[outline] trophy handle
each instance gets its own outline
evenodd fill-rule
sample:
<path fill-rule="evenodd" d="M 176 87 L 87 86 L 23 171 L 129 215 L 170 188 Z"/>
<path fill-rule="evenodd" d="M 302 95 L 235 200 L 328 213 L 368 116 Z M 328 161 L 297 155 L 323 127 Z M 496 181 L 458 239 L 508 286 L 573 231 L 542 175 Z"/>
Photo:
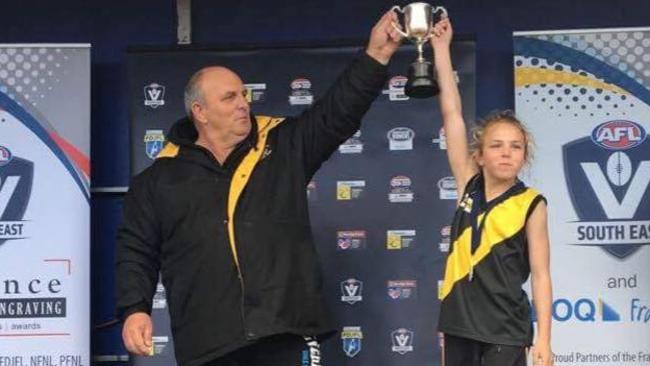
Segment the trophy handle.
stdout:
<path fill-rule="evenodd" d="M 391 22 L 392 26 L 404 37 L 408 38 L 409 37 L 408 34 L 403 31 L 399 28 L 395 22 Z M 398 6 L 393 6 L 391 9 L 391 11 L 396 12 L 403 14 L 403 10 Z"/>
<path fill-rule="evenodd" d="M 439 7 L 432 7 L 432 13 L 434 17 L 433 19 L 435 20 L 435 17 L 439 11 L 441 12 L 441 16 L 438 21 L 439 21 L 444 18 L 448 17 L 448 13 L 446 9 L 441 6 L 437 6 Z M 426 37 L 423 38 L 423 42 L 425 42 L 430 39 L 433 35 L 432 31 L 430 30 Z M 436 24 L 437 22 L 432 21 L 432 26 Z"/>
<path fill-rule="evenodd" d="M 435 15 L 439 12 L 437 11 L 441 11 L 441 19 L 444 18 L 448 17 L 448 13 L 446 9 L 444 7 L 440 6 L 436 7 L 432 7 L 432 11 L 433 15 Z"/>

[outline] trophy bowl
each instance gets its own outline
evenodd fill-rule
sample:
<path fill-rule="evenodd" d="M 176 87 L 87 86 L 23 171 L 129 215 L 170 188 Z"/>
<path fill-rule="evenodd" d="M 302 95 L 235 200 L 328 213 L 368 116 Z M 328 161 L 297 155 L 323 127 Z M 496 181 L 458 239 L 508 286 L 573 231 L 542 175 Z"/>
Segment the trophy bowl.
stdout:
<path fill-rule="evenodd" d="M 394 24 L 393 25 L 400 34 L 415 44 L 417 48 L 418 54 L 416 61 L 411 64 L 407 73 L 407 82 L 405 86 L 405 94 L 410 97 L 417 98 L 426 98 L 434 96 L 439 93 L 439 87 L 434 74 L 434 70 L 432 64 L 423 57 L 423 45 L 430 39 L 435 20 L 448 15 L 444 7 L 434 7 L 428 3 L 420 2 L 414 2 L 402 8 L 394 6 L 391 10 L 402 15 L 404 25 L 401 28 Z"/>

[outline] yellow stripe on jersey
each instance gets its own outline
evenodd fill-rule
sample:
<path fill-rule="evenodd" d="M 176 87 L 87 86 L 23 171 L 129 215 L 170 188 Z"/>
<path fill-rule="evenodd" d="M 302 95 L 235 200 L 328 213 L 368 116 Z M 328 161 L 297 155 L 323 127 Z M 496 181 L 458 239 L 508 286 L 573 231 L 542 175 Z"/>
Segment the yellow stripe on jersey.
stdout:
<path fill-rule="evenodd" d="M 533 201 L 539 194 L 535 189 L 527 188 L 524 192 L 508 198 L 493 208 L 488 214 L 481 237 L 480 244 L 475 253 L 471 255 L 471 242 L 472 228 L 469 224 L 452 243 L 452 250 L 447 259 L 443 284 L 440 295 L 441 301 L 449 294 L 455 284 L 470 273 L 471 268 L 481 262 L 491 251 L 497 245 L 518 233 L 525 226 L 528 209 Z M 478 217 L 479 223 L 483 218 L 483 213 Z"/>

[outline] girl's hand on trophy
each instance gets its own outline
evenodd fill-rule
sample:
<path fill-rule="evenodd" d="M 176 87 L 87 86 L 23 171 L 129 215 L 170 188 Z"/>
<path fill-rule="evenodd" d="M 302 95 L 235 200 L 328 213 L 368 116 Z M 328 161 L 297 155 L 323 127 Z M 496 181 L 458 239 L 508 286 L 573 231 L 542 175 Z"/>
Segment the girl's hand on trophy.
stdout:
<path fill-rule="evenodd" d="M 453 29 L 450 21 L 448 17 L 443 17 L 434 27 L 432 30 L 432 34 L 430 40 L 431 45 L 433 49 L 440 47 L 447 47 L 450 45 L 453 35 Z"/>

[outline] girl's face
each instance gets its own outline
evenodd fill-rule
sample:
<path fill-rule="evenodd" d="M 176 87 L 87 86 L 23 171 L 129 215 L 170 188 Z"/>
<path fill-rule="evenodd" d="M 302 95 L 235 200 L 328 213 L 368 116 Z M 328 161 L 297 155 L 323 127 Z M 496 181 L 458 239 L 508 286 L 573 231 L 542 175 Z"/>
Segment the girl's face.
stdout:
<path fill-rule="evenodd" d="M 526 151 L 526 144 L 524 136 L 521 130 L 513 124 L 506 122 L 496 122 L 488 127 L 485 131 L 482 137 L 482 146 L 477 157 L 477 162 L 485 174 L 490 176 L 499 180 L 514 180 L 525 163 Z"/>

